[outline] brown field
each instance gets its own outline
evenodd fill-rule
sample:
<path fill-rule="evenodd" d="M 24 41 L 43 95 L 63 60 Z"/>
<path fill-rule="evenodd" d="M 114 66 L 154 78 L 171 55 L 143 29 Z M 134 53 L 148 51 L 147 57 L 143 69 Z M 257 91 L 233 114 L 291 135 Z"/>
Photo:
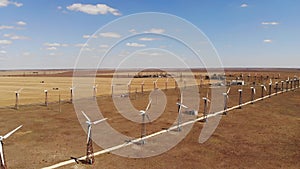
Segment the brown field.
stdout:
<path fill-rule="evenodd" d="M 195 123 L 192 129 L 185 139 L 172 149 L 163 154 L 154 157 L 142 159 L 132 159 L 122 157 L 109 153 L 95 157 L 95 164 L 91 166 L 83 164 L 70 164 L 61 168 L 300 168 L 300 150 L 300 116 L 299 112 L 300 94 L 300 87 L 296 90 L 280 94 L 230 112 L 222 118 L 218 127 L 210 139 L 202 144 L 198 144 L 198 138 L 203 125 L 202 121 Z M 1 136 L 22 123 L 24 127 L 4 142 L 4 149 L 7 163 L 9 168 L 40 168 L 52 165 L 67 160 L 71 157 L 79 157 L 86 154 L 86 134 L 79 123 L 72 103 L 63 102 L 62 106 L 62 112 L 58 112 L 58 105 L 57 101 L 58 95 L 57 91 L 50 91 L 55 87 L 59 87 L 63 100 L 69 100 L 69 89 L 71 85 L 71 77 L 36 77 L 2 76 L 0 80 L 0 120 Z M 120 132 L 135 137 L 139 137 L 140 131 L 140 124 L 131 122 L 120 115 L 114 107 L 110 94 L 110 78 L 97 77 L 95 82 L 102 86 L 98 90 L 97 102 L 111 126 Z M 178 90 L 170 89 L 174 86 L 174 82 L 170 81 L 169 90 L 165 91 L 168 102 L 163 115 L 147 126 L 147 133 L 150 134 L 172 126 L 177 117 L 177 108 L 175 104 L 178 97 Z M 145 89 L 149 91 L 153 89 L 153 82 L 156 78 L 138 79 L 132 80 L 132 91 L 130 97 L 132 104 L 138 109 L 143 109 L 148 101 L 148 93 L 134 93 L 134 89 L 140 87 L 140 83 L 145 79 Z M 280 71 L 280 79 L 274 79 L 279 71 L 271 71 L 257 72 L 257 76 L 262 75 L 274 78 L 273 82 L 284 80 L 288 77 L 299 76 L 299 70 L 291 71 Z M 243 102 L 250 101 L 250 85 L 257 71 L 250 71 L 251 77 L 243 88 Z M 231 86 L 229 108 L 238 104 L 238 92 L 239 86 Z M 20 97 L 20 110 L 13 109 L 14 101 L 14 91 L 23 87 Z M 49 89 L 49 98 L 52 103 L 47 107 L 43 105 L 44 99 L 43 89 Z M 238 76 L 240 72 L 244 72 L 244 76 L 249 75 L 247 71 L 227 71 L 227 75 Z M 206 81 L 200 90 L 201 98 L 209 89 Z M 159 78 L 157 87 L 164 89 L 165 78 Z M 200 100 L 199 117 L 203 112 L 203 99 Z M 257 87 L 256 99 L 260 97 L 261 87 Z M 260 82 L 258 78 L 256 83 L 269 83 L 267 78 Z M 94 144 L 94 152 L 102 149 Z M 236 77 L 228 77 L 228 81 Z M 46 82 L 41 84 L 42 79 Z"/>

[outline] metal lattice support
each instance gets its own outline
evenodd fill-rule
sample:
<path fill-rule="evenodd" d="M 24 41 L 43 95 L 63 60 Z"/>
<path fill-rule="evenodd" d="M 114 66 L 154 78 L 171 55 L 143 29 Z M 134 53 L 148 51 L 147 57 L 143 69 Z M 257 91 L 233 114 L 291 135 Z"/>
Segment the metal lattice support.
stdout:
<path fill-rule="evenodd" d="M 92 140 L 90 136 L 87 144 L 87 148 L 86 161 L 87 164 L 93 164 L 94 162 L 94 156 L 93 149 Z"/>

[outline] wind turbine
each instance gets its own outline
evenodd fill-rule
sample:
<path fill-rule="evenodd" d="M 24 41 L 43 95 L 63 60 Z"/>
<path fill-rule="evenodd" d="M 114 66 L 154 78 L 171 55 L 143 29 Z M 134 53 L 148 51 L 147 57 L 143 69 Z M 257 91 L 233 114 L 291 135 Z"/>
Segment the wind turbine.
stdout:
<path fill-rule="evenodd" d="M 142 121 L 141 132 L 141 143 L 144 144 L 145 144 L 145 140 L 143 139 L 146 135 L 147 134 L 146 131 L 146 126 L 145 119 L 146 117 L 149 121 L 150 123 L 151 121 L 147 112 L 151 105 L 152 101 L 151 99 L 150 99 L 148 104 L 145 110 L 140 110 L 139 112 L 142 117 Z"/>
<path fill-rule="evenodd" d="M 70 103 L 73 103 L 73 98 L 75 87 L 71 87 L 70 90 Z"/>
<path fill-rule="evenodd" d="M 229 88 L 226 93 L 223 93 L 224 99 L 224 110 L 223 115 L 226 115 L 227 113 L 227 111 L 226 111 L 228 107 L 227 105 L 228 103 L 229 98 L 228 94 L 229 94 L 231 88 L 229 86 Z"/>
<path fill-rule="evenodd" d="M 48 90 L 44 90 L 45 96 L 45 106 L 48 106 Z"/>
<path fill-rule="evenodd" d="M 24 89 L 22 88 L 17 91 L 15 91 L 16 100 L 15 105 L 15 109 L 17 109 L 18 111 L 19 107 L 19 98 L 20 92 Z"/>
<path fill-rule="evenodd" d="M 168 76 L 165 82 L 165 90 L 169 89 L 168 88 Z"/>
<path fill-rule="evenodd" d="M 264 90 L 267 91 L 266 86 L 265 85 L 261 85 L 262 90 L 261 91 L 261 96 L 262 100 L 264 96 Z"/>
<path fill-rule="evenodd" d="M 278 90 L 278 82 L 275 82 L 276 88 L 275 86 L 276 94 L 277 96 Z"/>
<path fill-rule="evenodd" d="M 286 81 L 286 91 L 288 91 L 289 80 L 289 76 L 288 79 Z"/>
<path fill-rule="evenodd" d="M 87 143 L 87 150 L 86 161 L 88 164 L 92 164 L 94 163 L 94 159 L 93 150 L 91 133 L 92 131 L 91 132 L 92 128 L 92 125 L 95 125 L 108 119 L 106 118 L 92 122 L 88 116 L 83 112 L 85 111 L 81 111 L 84 116 L 85 117 L 87 121 L 86 122 L 88 128 Z"/>
<path fill-rule="evenodd" d="M 206 122 L 207 110 L 208 101 L 209 103 L 210 101 L 208 98 L 208 91 L 206 97 L 203 97 L 204 103 L 204 111 L 203 116 L 204 114 L 204 120 L 202 121 Z"/>
<path fill-rule="evenodd" d="M 239 108 L 241 108 L 242 100 L 242 89 L 238 89 L 239 95 Z"/>
<path fill-rule="evenodd" d="M 158 79 L 157 78 L 154 82 L 153 80 L 153 85 L 154 89 L 157 89 L 157 83 Z"/>
<path fill-rule="evenodd" d="M 175 103 L 178 105 L 178 121 L 177 125 L 178 127 L 178 131 L 181 131 L 180 125 L 181 119 L 181 113 L 182 107 L 186 109 L 189 108 L 183 104 L 183 95 L 181 92 L 180 101 L 180 102 Z M 179 101 L 179 99 L 177 100 Z"/>
<path fill-rule="evenodd" d="M 144 93 L 144 79 L 143 82 L 141 84 L 141 92 Z"/>
<path fill-rule="evenodd" d="M 93 86 L 93 96 L 94 100 L 96 100 L 97 90 L 98 84 L 97 84 Z"/>
<path fill-rule="evenodd" d="M 3 140 L 6 139 L 19 129 L 23 126 L 21 124 L 20 126 L 6 134 L 7 135 L 1 136 L 0 137 L 0 152 L 1 160 L 0 158 L 1 164 L 1 168 L 5 169 L 7 168 L 5 160 L 4 152 L 3 147 Z"/>
<path fill-rule="evenodd" d="M 272 87 L 272 79 L 270 77 L 269 88 L 269 97 L 271 97 Z"/>
<path fill-rule="evenodd" d="M 251 102 L 253 105 L 254 101 L 253 103 L 254 99 L 254 95 L 256 94 L 256 90 L 255 87 L 251 87 Z"/>

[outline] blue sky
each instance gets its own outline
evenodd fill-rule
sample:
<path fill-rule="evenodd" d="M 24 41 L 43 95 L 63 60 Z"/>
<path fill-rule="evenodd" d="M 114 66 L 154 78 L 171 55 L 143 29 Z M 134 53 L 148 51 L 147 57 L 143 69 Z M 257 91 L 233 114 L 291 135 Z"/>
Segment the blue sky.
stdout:
<path fill-rule="evenodd" d="M 97 30 L 113 20 L 132 14 L 143 12 L 157 12 L 168 13 L 183 18 L 198 27 L 210 40 L 218 52 L 224 67 L 300 67 L 300 40 L 300 22 L 299 18 L 300 14 L 300 1 L 292 0 L 253 0 L 249 1 L 229 0 L 224 1 L 182 0 L 174 0 L 170 1 L 166 0 L 109 0 L 95 1 L 87 0 L 83 1 L 75 0 L 0 0 L 0 69 L 68 68 L 73 68 L 77 57 L 83 44 L 88 40 L 89 35 L 94 34 Z M 128 42 L 127 46 L 146 47 L 142 45 Z M 152 29 L 159 29 L 158 24 Z"/>

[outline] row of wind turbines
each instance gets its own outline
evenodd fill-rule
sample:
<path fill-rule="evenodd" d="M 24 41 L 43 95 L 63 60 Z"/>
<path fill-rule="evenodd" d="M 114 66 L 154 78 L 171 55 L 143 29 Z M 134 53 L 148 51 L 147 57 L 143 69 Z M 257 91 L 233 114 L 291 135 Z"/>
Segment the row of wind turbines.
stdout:
<path fill-rule="evenodd" d="M 84 111 L 81 112 L 86 119 L 87 128 L 87 149 L 86 162 L 89 164 L 93 164 L 94 160 L 92 142 L 92 126 L 107 120 L 107 118 L 102 119 L 93 121 L 86 115 Z M 285 92 L 299 88 L 299 79 L 294 79 L 290 80 L 289 78 L 285 81 L 277 82 L 276 81 L 275 85 L 276 95 L 280 89 L 282 93 Z M 148 112 L 152 104 L 152 100 L 150 99 L 147 106 L 145 110 L 140 110 L 138 114 L 142 117 L 141 130 L 141 144 L 145 144 L 145 140 L 143 138 L 147 135 L 146 128 L 146 117 L 150 123 L 151 122 Z M 5 160 L 5 157 L 3 147 L 3 140 L 7 139 L 11 135 L 22 127 L 22 125 L 3 136 L 0 136 L 0 140 L 1 144 L 0 143 L 1 164 L 1 168 L 6 169 L 7 167 Z M 177 125 L 178 131 L 181 131 L 181 118 L 183 109 L 189 109 L 183 102 L 183 97 L 181 92 L 180 100 L 176 104 L 178 107 L 178 118 Z M 204 111 L 203 115 L 205 120 L 208 113 L 208 105 L 211 101 L 208 97 L 208 92 L 206 96 L 202 98 L 204 102 Z M 224 115 L 227 114 L 229 94 L 231 90 L 230 86 L 225 94 L 223 92 L 224 98 Z M 251 92 L 251 97 L 252 105 L 254 102 L 254 96 L 256 93 L 256 89 L 253 85 L 251 88 L 250 86 Z M 267 91 L 267 87 L 262 84 L 261 87 L 261 99 L 264 99 L 264 91 Z M 270 79 L 269 86 L 269 92 L 268 96 L 271 97 L 272 89 L 272 83 L 273 85 L 272 79 Z M 239 89 L 239 104 L 241 108 L 242 102 L 242 89 Z M 16 102 L 18 102 L 20 92 L 22 91 L 22 87 L 20 90 L 16 91 Z M 93 86 L 94 92 L 94 97 L 96 97 L 97 85 Z M 71 100 L 72 102 L 73 92 L 75 88 L 70 88 L 71 94 Z M 157 79 L 154 84 L 154 88 L 157 88 Z M 45 96 L 47 99 L 47 90 L 45 90 Z M 281 88 L 278 87 L 281 82 Z M 284 82 L 287 84 L 284 86 Z"/>

